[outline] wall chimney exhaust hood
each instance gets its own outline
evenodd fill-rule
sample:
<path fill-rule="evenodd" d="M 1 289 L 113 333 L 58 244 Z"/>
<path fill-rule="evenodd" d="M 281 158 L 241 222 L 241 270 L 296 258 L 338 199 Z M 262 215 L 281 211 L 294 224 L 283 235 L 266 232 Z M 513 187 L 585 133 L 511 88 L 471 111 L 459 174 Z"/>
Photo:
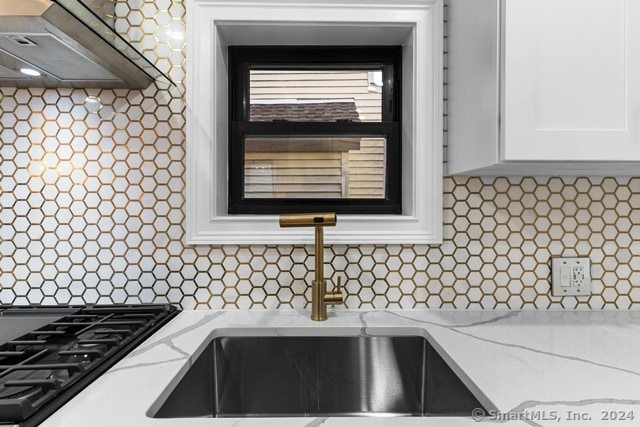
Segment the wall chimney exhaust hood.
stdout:
<path fill-rule="evenodd" d="M 175 84 L 114 30 L 115 0 L 0 0 L 0 86 L 29 87 L 124 88 L 143 89 L 155 81 L 169 85 Z"/>

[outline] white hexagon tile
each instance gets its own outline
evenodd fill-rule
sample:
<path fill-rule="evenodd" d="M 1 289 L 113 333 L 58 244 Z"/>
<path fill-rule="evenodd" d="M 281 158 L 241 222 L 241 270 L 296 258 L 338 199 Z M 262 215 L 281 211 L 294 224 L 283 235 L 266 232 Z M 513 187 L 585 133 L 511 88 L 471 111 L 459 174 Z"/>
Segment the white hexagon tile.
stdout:
<path fill-rule="evenodd" d="M 188 247 L 183 244 L 184 230 L 184 7 L 181 1 L 132 1 L 118 3 L 116 27 L 178 84 L 175 88 L 150 87 L 144 91 L 0 88 L 0 271 L 0 304 L 44 304 L 170 302 L 186 308 L 267 308 L 308 306 L 313 265 L 312 246 L 248 246 Z M 326 249 L 327 275 L 335 280 L 342 276 L 348 308 L 498 308 L 529 309 L 560 308 L 627 309 L 640 304 L 640 178 L 445 178 L 444 243 L 440 245 L 337 245 Z M 587 298 L 554 298 L 549 295 L 550 256 L 590 256 L 592 263 L 593 295 Z M 99 97 L 102 106 L 97 113 L 84 103 L 87 96 Z"/>

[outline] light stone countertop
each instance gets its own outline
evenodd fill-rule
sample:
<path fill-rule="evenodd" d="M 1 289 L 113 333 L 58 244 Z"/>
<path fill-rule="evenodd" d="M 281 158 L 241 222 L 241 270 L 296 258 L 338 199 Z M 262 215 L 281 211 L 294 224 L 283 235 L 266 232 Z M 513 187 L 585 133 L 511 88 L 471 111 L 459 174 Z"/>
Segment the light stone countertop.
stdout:
<path fill-rule="evenodd" d="M 261 426 L 350 426 L 436 426 L 449 427 L 497 424 L 508 426 L 640 426 L 640 311 L 502 311 L 480 310 L 358 310 L 330 309 L 330 318 L 324 322 L 311 322 L 308 310 L 183 311 L 167 325 L 99 378 L 43 423 L 42 427 L 72 427 Z M 213 337 L 227 335 L 418 335 L 426 337 L 480 400 L 493 410 L 482 420 L 460 417 L 431 417 L 253 418 L 153 419 L 146 414 L 154 413 L 176 383 Z"/>

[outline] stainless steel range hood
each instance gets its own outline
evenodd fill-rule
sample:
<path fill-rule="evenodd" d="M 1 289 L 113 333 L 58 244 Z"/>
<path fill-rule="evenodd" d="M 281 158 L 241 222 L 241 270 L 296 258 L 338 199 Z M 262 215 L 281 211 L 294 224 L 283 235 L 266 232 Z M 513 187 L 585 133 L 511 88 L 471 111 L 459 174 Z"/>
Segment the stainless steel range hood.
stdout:
<path fill-rule="evenodd" d="M 154 81 L 169 85 L 174 83 L 113 29 L 115 9 L 115 0 L 0 0 L 0 86 L 29 87 L 130 88 L 139 89 L 146 88 Z M 41 76 L 25 75 L 33 69 Z"/>

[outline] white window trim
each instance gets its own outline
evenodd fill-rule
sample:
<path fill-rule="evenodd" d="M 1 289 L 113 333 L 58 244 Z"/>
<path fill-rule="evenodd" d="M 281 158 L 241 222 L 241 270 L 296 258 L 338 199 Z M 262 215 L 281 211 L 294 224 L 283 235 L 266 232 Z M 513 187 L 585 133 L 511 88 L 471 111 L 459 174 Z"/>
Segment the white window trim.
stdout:
<path fill-rule="evenodd" d="M 403 68 L 402 121 L 403 215 L 338 215 L 338 226 L 325 228 L 326 243 L 359 244 L 393 243 L 398 244 L 434 244 L 442 242 L 443 157 L 442 108 L 443 65 L 442 60 L 443 17 L 442 0 L 274 0 L 186 0 L 186 239 L 186 244 L 291 244 L 312 242 L 313 234 L 307 228 L 280 230 L 277 215 L 228 215 L 226 211 L 227 199 L 227 91 L 226 46 L 233 44 L 291 44 L 292 39 L 301 45 L 363 45 L 404 44 Z"/>

